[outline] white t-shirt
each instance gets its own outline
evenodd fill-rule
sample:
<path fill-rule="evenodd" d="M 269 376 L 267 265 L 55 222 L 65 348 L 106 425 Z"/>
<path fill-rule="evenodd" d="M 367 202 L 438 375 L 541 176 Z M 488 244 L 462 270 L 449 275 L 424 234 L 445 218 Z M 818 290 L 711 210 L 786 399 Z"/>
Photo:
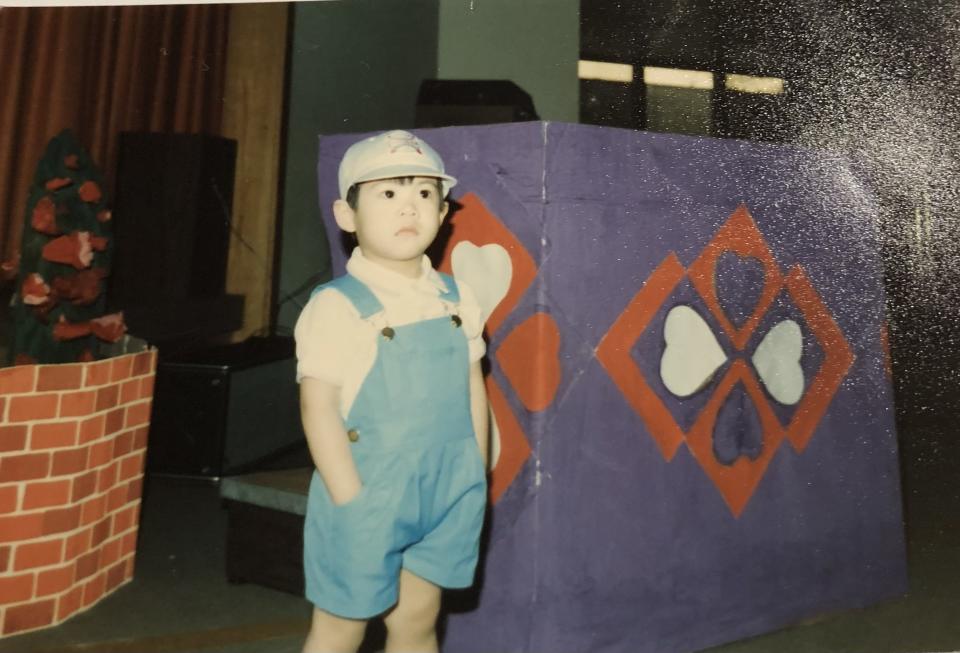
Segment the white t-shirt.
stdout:
<path fill-rule="evenodd" d="M 295 327 L 298 383 L 304 377 L 316 378 L 339 387 L 341 416 L 346 417 L 364 379 L 375 361 L 380 330 L 387 325 L 396 327 L 450 314 L 449 306 L 439 298 L 447 287 L 424 254 L 421 261 L 422 273 L 417 279 L 408 278 L 366 259 L 359 248 L 355 248 L 346 266 L 347 271 L 368 287 L 384 307 L 384 311 L 364 321 L 347 297 L 333 289 L 325 289 L 313 296 L 301 312 Z M 460 301 L 456 311 L 462 321 L 461 327 L 467 337 L 470 363 L 481 359 L 485 352 L 481 309 L 472 290 L 464 283 L 457 280 Z"/>

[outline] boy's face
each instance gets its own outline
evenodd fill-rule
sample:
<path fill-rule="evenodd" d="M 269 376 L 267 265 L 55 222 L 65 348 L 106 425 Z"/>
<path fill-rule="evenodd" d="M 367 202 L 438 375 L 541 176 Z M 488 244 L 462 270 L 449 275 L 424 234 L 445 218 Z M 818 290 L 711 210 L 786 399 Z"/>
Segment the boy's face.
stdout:
<path fill-rule="evenodd" d="M 359 184 L 355 210 L 342 199 L 334 203 L 334 212 L 339 226 L 346 231 L 355 233 L 361 250 L 366 258 L 398 271 L 404 266 L 409 270 L 414 260 L 418 266 L 421 256 L 433 241 L 448 210 L 448 204 L 440 201 L 437 179 L 429 177 L 412 177 L 414 178 L 377 180 Z"/>

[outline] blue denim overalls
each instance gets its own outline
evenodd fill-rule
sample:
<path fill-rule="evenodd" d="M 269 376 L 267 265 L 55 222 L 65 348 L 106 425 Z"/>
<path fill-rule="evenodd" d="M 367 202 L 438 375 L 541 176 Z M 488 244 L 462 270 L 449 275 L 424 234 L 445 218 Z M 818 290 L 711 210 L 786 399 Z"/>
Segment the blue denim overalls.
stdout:
<path fill-rule="evenodd" d="M 333 505 L 319 473 L 315 471 L 310 486 L 304 536 L 304 563 L 307 598 L 318 607 L 341 617 L 368 618 L 382 613 L 396 603 L 400 567 L 445 588 L 469 587 L 473 580 L 486 501 L 486 477 L 472 426 L 469 396 L 469 361 L 467 341 L 454 310 L 460 298 L 454 280 L 441 274 L 448 290 L 439 297 L 452 309 L 449 315 L 383 330 L 378 336 L 377 359 L 361 386 L 345 422 L 353 455 L 363 486 L 357 496 L 341 506 Z M 317 289 L 332 288 L 347 296 L 365 321 L 382 312 L 383 306 L 363 283 L 347 274 Z"/>

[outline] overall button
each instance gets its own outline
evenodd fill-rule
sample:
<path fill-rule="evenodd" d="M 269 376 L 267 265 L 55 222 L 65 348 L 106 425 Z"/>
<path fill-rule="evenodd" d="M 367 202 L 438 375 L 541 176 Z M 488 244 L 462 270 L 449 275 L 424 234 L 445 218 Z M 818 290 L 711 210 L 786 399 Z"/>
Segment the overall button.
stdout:
<path fill-rule="evenodd" d="M 357 442 L 360 436 L 359 432 L 355 429 L 350 429 L 347 433 L 348 439 L 352 442 Z"/>

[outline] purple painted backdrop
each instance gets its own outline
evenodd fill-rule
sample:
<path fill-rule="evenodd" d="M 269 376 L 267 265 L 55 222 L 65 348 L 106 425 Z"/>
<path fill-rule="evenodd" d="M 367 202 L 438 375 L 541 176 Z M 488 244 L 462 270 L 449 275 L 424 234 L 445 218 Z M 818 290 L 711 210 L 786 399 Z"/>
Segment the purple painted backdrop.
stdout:
<path fill-rule="evenodd" d="M 451 597 L 443 650 L 451 652 L 689 651 L 771 630 L 825 611 L 857 607 L 902 594 L 907 585 L 892 401 L 882 350 L 883 299 L 872 202 L 844 159 L 824 153 L 730 141 L 654 134 L 553 122 L 426 130 L 417 132 L 443 155 L 449 171 L 460 180 L 453 198 L 474 192 L 513 233 L 538 264 L 538 276 L 489 343 L 491 370 L 525 433 L 533 453 L 492 511 L 477 588 Z M 671 251 L 689 267 L 739 205 L 746 205 L 783 273 L 800 264 L 856 357 L 805 449 L 799 453 L 784 439 L 742 512 L 737 517 L 684 444 L 669 463 L 594 353 L 599 343 L 652 272 Z M 553 402 L 542 412 L 525 409 L 495 357 L 511 330 L 538 310 L 551 315 L 560 333 L 561 382 Z M 687 430 L 709 398 L 710 387 L 686 400 L 671 396 L 658 380 L 665 312 L 678 303 L 690 305 L 704 317 L 731 358 L 737 356 L 687 278 L 682 279 L 631 349 L 632 359 L 682 429 Z M 733 318 L 750 311 L 764 272 L 725 255 L 717 266 L 716 286 L 721 305 Z M 345 149 L 361 135 L 321 137 L 319 157 L 319 199 L 333 247 L 334 269 L 341 273 L 345 259 L 329 209 L 336 196 L 336 168 Z M 826 356 L 797 307 L 782 291 L 743 351 L 750 353 L 776 320 L 795 318 L 805 335 L 802 364 L 808 380 Z M 740 435 L 756 439 L 759 427 L 747 395 L 735 392 L 718 416 L 716 436 L 722 449 Z M 776 416 L 785 424 L 797 409 L 770 402 Z"/>

